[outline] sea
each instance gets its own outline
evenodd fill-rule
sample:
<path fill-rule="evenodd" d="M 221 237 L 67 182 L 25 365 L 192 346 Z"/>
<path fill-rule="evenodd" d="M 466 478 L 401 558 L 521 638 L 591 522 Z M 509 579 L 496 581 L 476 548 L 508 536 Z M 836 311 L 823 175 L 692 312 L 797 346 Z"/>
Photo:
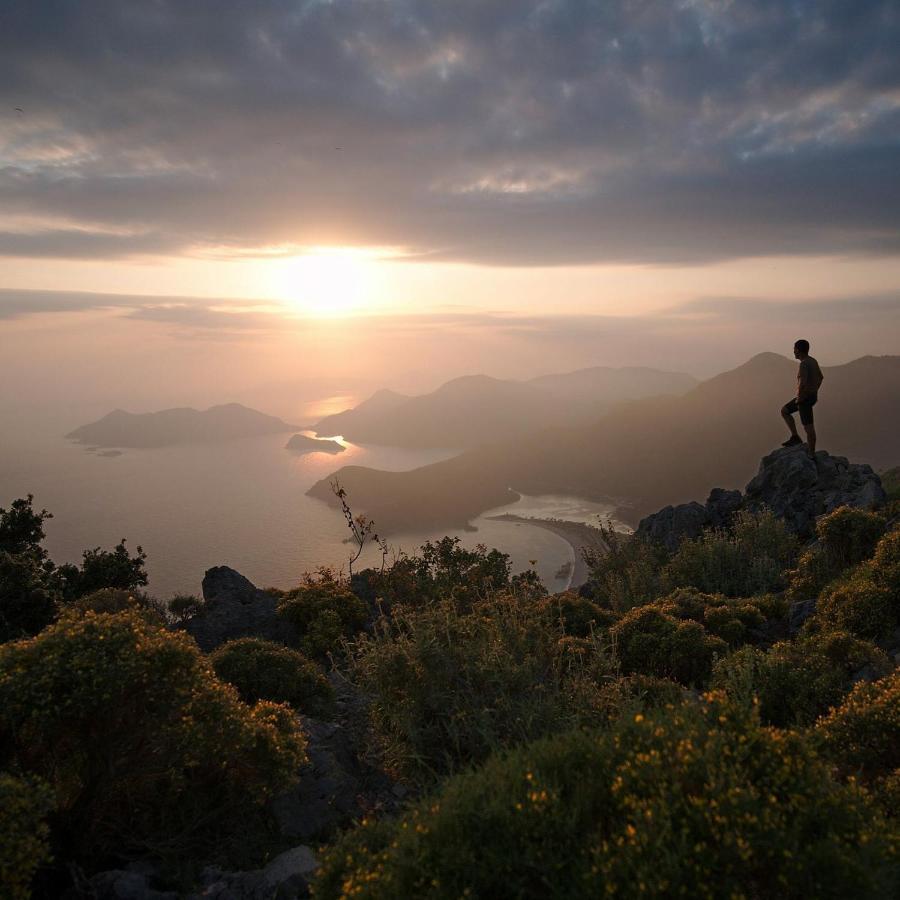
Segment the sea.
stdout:
<path fill-rule="evenodd" d="M 387 470 L 407 470 L 456 455 L 456 450 L 416 450 L 345 443 L 341 454 L 311 453 L 296 455 L 284 448 L 290 433 L 260 436 L 213 444 L 192 444 L 145 450 L 126 449 L 114 456 L 73 443 L 51 429 L 30 428 L 22 431 L 8 430 L 0 446 L 0 507 L 31 493 L 36 507 L 48 509 L 54 517 L 45 523 L 47 549 L 55 563 L 78 562 L 85 548 L 111 548 L 123 537 L 132 549 L 140 545 L 147 555 L 148 591 L 162 599 L 181 593 L 199 594 L 203 575 L 209 567 L 226 565 L 239 571 L 258 586 L 286 588 L 296 585 L 304 574 L 325 566 L 347 569 L 349 553 L 348 528 L 339 510 L 306 495 L 308 488 L 343 465 L 352 464 Z M 470 529 L 390 534 L 391 552 L 415 552 L 424 541 L 451 534 L 468 548 L 481 543 L 509 554 L 514 573 L 533 566 L 549 590 L 562 590 L 568 586 L 575 551 L 567 541 L 545 529 L 520 523 L 493 521 L 488 517 L 508 512 L 524 518 L 551 518 L 594 524 L 613 516 L 614 506 L 565 496 L 523 496 L 515 503 L 488 511 L 471 522 Z M 356 567 L 380 562 L 380 551 L 370 545 Z"/>

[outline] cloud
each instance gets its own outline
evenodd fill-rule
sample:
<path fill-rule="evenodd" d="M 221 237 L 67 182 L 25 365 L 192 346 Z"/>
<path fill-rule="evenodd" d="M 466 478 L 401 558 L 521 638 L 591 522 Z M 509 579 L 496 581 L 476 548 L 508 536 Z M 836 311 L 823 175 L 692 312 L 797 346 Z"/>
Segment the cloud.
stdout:
<path fill-rule="evenodd" d="M 74 230 L 0 233 L 0 254 L 91 257 L 196 252 L 212 245 L 249 253 L 275 245 L 365 244 L 409 249 L 422 258 L 516 265 L 620 261 L 689 263 L 774 253 L 896 254 L 900 248 L 900 55 L 900 9 L 895 2 L 655 0 L 646 3 L 545 0 L 448 3 L 444 0 L 155 1 L 7 3 L 0 36 L 0 204 L 8 213 L 76 222 Z"/>

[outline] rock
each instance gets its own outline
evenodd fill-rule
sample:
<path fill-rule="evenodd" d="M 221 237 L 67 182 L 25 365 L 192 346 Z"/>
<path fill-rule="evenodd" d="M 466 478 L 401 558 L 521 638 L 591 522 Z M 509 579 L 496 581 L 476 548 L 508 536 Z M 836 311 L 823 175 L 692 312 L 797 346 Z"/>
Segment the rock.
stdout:
<path fill-rule="evenodd" d="M 692 539 L 698 536 L 704 528 L 710 524 L 710 517 L 706 507 L 695 501 L 675 506 L 670 505 L 641 520 L 636 533 L 639 538 L 662 544 L 670 551 L 674 551 L 683 539 Z"/>
<path fill-rule="evenodd" d="M 789 529 L 803 538 L 812 537 L 816 518 L 845 505 L 867 509 L 878 509 L 886 503 L 886 496 L 879 477 L 868 464 L 852 464 L 847 459 L 819 451 L 814 462 L 802 446 L 780 448 L 762 459 L 758 473 L 749 483 L 743 496 L 738 490 L 713 489 L 704 505 L 694 502 L 667 507 L 641 520 L 636 533 L 638 537 L 661 544 L 673 552 L 683 540 L 696 538 L 704 529 L 726 526 L 738 510 L 744 508 L 755 511 L 768 508 L 785 521 Z"/>
<path fill-rule="evenodd" d="M 307 752 L 311 761 L 300 773 L 299 781 L 294 787 L 273 799 L 271 809 L 282 836 L 290 840 L 327 839 L 340 827 L 371 811 L 394 812 L 403 796 L 394 792 L 394 782 L 369 758 L 370 740 L 362 733 L 354 734 L 346 724 L 320 721 L 301 715 L 300 720 L 308 739 Z"/>
<path fill-rule="evenodd" d="M 242 637 L 252 636 L 290 645 L 296 643 L 296 633 L 293 627 L 277 614 L 277 598 L 259 589 L 244 576 L 232 569 L 223 566 L 209 569 L 204 576 L 202 587 L 205 602 L 199 612 L 180 626 L 193 636 L 202 650 L 211 652 L 227 641 Z"/>
<path fill-rule="evenodd" d="M 309 896 L 309 884 L 319 864 L 310 846 L 301 845 L 286 851 L 277 856 L 262 869 L 243 872 L 226 872 L 214 867 L 207 868 L 202 875 L 203 889 L 195 898 L 208 898 L 212 900 L 270 900 L 276 896 L 280 900 L 291 900 Z"/>
<path fill-rule="evenodd" d="M 98 900 L 178 900 L 179 895 L 175 892 L 160 891 L 151 887 L 147 875 L 140 871 L 112 870 L 99 873 L 90 879 L 90 895 Z"/>
<path fill-rule="evenodd" d="M 853 464 L 843 457 L 833 456 L 823 451 L 817 452 L 815 460 L 810 459 L 804 447 L 780 448 L 762 459 L 758 474 L 747 484 L 743 505 L 752 510 L 768 508 L 785 521 L 789 528 L 803 538 L 812 536 L 816 517 L 844 506 L 871 509 L 880 508 L 887 500 L 879 477 L 868 464 Z"/>

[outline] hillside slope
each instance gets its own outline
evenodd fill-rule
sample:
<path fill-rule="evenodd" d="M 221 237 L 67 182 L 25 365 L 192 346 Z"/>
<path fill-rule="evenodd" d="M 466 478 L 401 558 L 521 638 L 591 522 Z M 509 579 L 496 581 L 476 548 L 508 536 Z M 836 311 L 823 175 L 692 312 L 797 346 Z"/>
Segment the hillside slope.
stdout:
<path fill-rule="evenodd" d="M 545 376 L 527 381 L 502 380 L 483 375 L 466 376 L 449 381 L 431 393 L 409 398 L 389 391 L 380 391 L 359 406 L 322 420 L 313 427 L 319 436 L 341 435 L 354 442 L 418 448 L 452 447 L 467 448 L 491 441 L 520 436 L 541 427 L 560 427 L 588 422 L 602 415 L 617 403 L 654 395 L 683 393 L 697 384 L 691 375 L 644 368 L 595 368 Z"/>
<path fill-rule="evenodd" d="M 635 523 L 645 512 L 703 495 L 714 485 L 729 488 L 742 487 L 754 473 L 759 458 L 777 446 L 787 435 L 778 410 L 792 394 L 797 363 L 772 353 L 762 353 L 737 368 L 712 378 L 680 397 L 657 397 L 624 404 L 586 426 L 530 432 L 526 438 L 506 440 L 473 449 L 452 459 L 404 473 L 386 473 L 360 467 L 347 467 L 335 473 L 356 507 L 374 517 L 382 529 L 458 526 L 485 510 L 515 498 L 512 490 L 528 493 L 569 493 L 594 499 L 619 498 L 626 505 L 621 514 Z M 824 368 L 825 379 L 816 413 L 820 449 L 868 462 L 879 469 L 900 459 L 900 424 L 896 415 L 900 386 L 900 356 L 864 357 L 844 365 Z M 308 492 L 327 501 L 330 495 L 327 478 Z"/>

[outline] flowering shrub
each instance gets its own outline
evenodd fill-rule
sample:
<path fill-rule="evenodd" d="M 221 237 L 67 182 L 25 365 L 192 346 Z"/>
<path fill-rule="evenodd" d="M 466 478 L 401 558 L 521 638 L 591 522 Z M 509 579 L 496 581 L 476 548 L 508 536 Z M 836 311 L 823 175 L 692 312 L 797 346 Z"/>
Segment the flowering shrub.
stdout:
<path fill-rule="evenodd" d="M 900 672 L 896 671 L 874 683 L 862 682 L 856 685 L 843 703 L 818 722 L 816 728 L 827 754 L 837 761 L 845 774 L 859 773 L 868 778 L 883 778 L 900 773 Z"/>
<path fill-rule="evenodd" d="M 247 637 L 227 642 L 210 655 L 210 659 L 217 676 L 235 686 L 245 702 L 253 704 L 260 700 L 287 703 L 305 714 L 325 717 L 331 710 L 333 695 L 330 685 L 317 665 L 295 650 L 261 639 Z"/>
<path fill-rule="evenodd" d="M 873 673 L 884 673 L 890 669 L 888 657 L 873 645 L 844 632 L 828 632 L 823 634 L 805 636 L 798 640 L 779 642 L 767 651 L 746 647 L 719 661 L 715 667 L 711 685 L 748 702 L 754 697 L 758 701 L 761 719 L 764 723 L 780 727 L 811 724 L 821 715 L 840 702 L 851 687 L 854 674 L 868 666 Z"/>
<path fill-rule="evenodd" d="M 350 675 L 370 697 L 370 716 L 388 766 L 412 776 L 429 779 L 486 758 L 491 752 L 603 715 L 594 704 L 599 696 L 598 677 L 612 670 L 597 641 L 565 635 L 557 618 L 549 622 L 542 606 L 512 594 L 499 592 L 478 602 L 466 613 L 452 597 L 419 608 L 400 606 L 376 623 L 375 634 L 361 634 L 353 646 L 349 665 Z"/>
<path fill-rule="evenodd" d="M 315 576 L 307 575 L 303 584 L 282 594 L 277 612 L 294 625 L 300 636 L 301 649 L 312 657 L 322 657 L 337 647 L 342 639 L 351 637 L 364 628 L 367 620 L 367 611 L 364 602 L 351 591 L 348 583 L 329 570 L 323 569 Z"/>
<path fill-rule="evenodd" d="M 842 507 L 819 518 L 816 523 L 817 545 L 801 554 L 795 569 L 788 573 L 789 584 L 787 594 L 789 601 L 800 601 L 816 597 L 821 589 L 846 569 L 871 557 L 878 541 L 885 532 L 885 519 L 874 512 L 848 507 Z"/>
<path fill-rule="evenodd" d="M 863 563 L 845 577 L 831 584 L 820 597 L 813 622 L 814 627 L 844 629 L 863 637 L 879 639 L 889 636 L 900 623 L 900 529 L 895 529 L 881 538 L 870 561 Z"/>
<path fill-rule="evenodd" d="M 559 625 L 566 634 L 581 637 L 589 637 L 593 631 L 606 629 L 616 621 L 617 615 L 602 608 L 592 601 L 572 591 L 567 591 L 539 599 L 537 608 L 545 615 L 548 622 Z"/>
<path fill-rule="evenodd" d="M 708 680 L 716 657 L 724 655 L 728 648 L 725 641 L 708 633 L 699 622 L 678 619 L 662 610 L 657 603 L 632 609 L 610 628 L 609 634 L 624 674 L 644 674 L 673 679 L 686 685 L 704 685 Z"/>
<path fill-rule="evenodd" d="M 574 731 L 493 757 L 480 769 L 458 775 L 397 821 L 365 822 L 328 851 L 312 891 L 315 898 L 464 897 L 688 897 L 709 898 L 894 897 L 898 886 L 898 837 L 862 790 L 835 782 L 803 736 L 761 728 L 751 709 L 739 709 L 708 695 L 703 703 L 634 714 L 603 733 Z"/>
<path fill-rule="evenodd" d="M 727 598 L 720 594 L 705 594 L 693 588 L 680 588 L 656 602 L 655 606 L 661 611 L 678 619 L 700 622 L 712 634 L 724 640 L 732 647 L 751 641 L 754 637 L 754 632 L 762 628 L 768 620 L 782 620 L 786 612 L 785 604 L 773 595 L 766 595 L 743 599 Z"/>
<path fill-rule="evenodd" d="M 48 828 L 45 819 L 52 806 L 52 794 L 46 784 L 35 779 L 23 779 L 7 773 L 0 773 L 0 896 L 14 900 L 27 900 L 31 895 L 31 883 L 36 870 L 49 859 Z"/>
<path fill-rule="evenodd" d="M 262 702 L 252 709 L 241 703 L 233 687 L 220 683 L 191 638 L 155 627 L 139 611 L 67 617 L 30 640 L 0 646 L 0 763 L 46 779 L 55 792 L 52 838 L 60 858 L 94 868 L 136 853 L 151 853 L 178 858 L 213 850 L 226 856 L 230 839 L 238 836 L 267 799 L 290 784 L 298 767 L 305 761 L 305 740 L 289 708 Z"/>

